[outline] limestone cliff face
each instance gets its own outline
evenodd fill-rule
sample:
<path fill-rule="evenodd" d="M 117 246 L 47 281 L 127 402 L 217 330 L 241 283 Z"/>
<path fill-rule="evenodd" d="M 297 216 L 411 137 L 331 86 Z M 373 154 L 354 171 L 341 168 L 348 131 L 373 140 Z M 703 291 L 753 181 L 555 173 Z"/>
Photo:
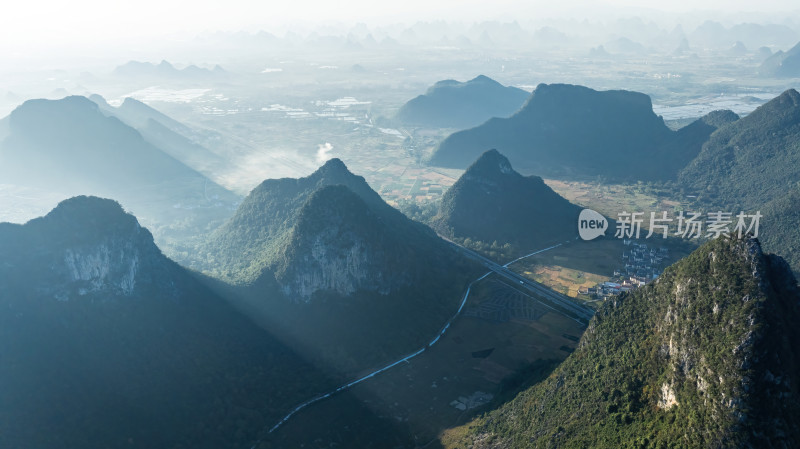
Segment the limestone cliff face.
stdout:
<path fill-rule="evenodd" d="M 373 290 L 388 294 L 389 289 L 382 285 L 383 273 L 370 271 L 371 256 L 361 240 L 356 238 L 348 248 L 332 248 L 328 239 L 329 235 L 316 235 L 313 243 L 311 255 L 302 262 L 295 269 L 294 275 L 282 287 L 283 292 L 290 297 L 298 297 L 304 300 L 310 299 L 314 292 L 321 290 L 331 290 L 343 295 L 349 295 L 360 289 Z"/>
<path fill-rule="evenodd" d="M 759 242 L 754 239 L 739 240 L 723 238 L 708 245 L 674 267 L 637 298 L 624 298 L 619 302 L 636 301 L 638 307 L 653 313 L 652 343 L 657 343 L 656 357 L 651 361 L 658 371 L 658 381 L 651 389 L 657 408 L 664 411 L 682 407 L 682 413 L 700 410 L 702 414 L 713 417 L 716 424 L 704 430 L 721 441 L 728 439 L 726 433 L 754 431 L 763 434 L 753 441 L 761 441 L 766 431 L 754 429 L 754 422 L 760 421 L 766 403 L 772 403 L 773 411 L 783 408 L 784 399 L 792 396 L 797 387 L 796 364 L 797 352 L 782 342 L 790 336 L 783 320 L 798 313 L 798 291 L 791 271 L 782 259 L 763 253 Z M 795 425 L 775 419 L 775 435 L 797 432 Z M 592 338 L 586 338 L 584 345 L 592 344 Z M 723 444 L 734 444 L 732 439 Z"/>
<path fill-rule="evenodd" d="M 78 294 L 84 294 L 96 291 L 111 290 L 124 295 L 129 295 L 133 293 L 136 283 L 136 277 L 139 260 L 139 252 L 130 241 L 104 243 L 92 248 L 66 249 L 64 260 L 68 282 L 78 286 Z"/>
<path fill-rule="evenodd" d="M 212 233 L 198 252 L 199 268 L 227 284 L 233 293 L 230 297 L 275 332 L 303 347 L 304 356 L 330 369 L 353 375 L 368 367 L 394 359 L 426 343 L 457 308 L 468 279 L 479 271 L 478 265 L 463 257 L 425 225 L 413 221 L 388 204 L 360 177 L 350 172 L 341 160 L 331 159 L 310 176 L 297 179 L 290 178 L 267 180 L 252 190 L 229 221 Z"/>
<path fill-rule="evenodd" d="M 309 303 L 318 292 L 333 293 L 347 298 L 362 291 L 372 294 L 389 295 L 423 277 L 437 278 L 446 272 L 457 256 L 430 228 L 412 221 L 384 201 L 361 177 L 350 173 L 342 161 L 332 158 L 309 177 L 294 179 L 266 180 L 250 193 L 230 220 L 212 234 L 199 252 L 206 262 L 197 266 L 212 275 L 242 288 L 246 295 L 267 298 L 267 292 L 277 290 L 292 303 Z"/>
<path fill-rule="evenodd" d="M 392 272 L 390 268 L 397 255 L 387 245 L 388 236 L 386 228 L 376 214 L 354 193 L 343 186 L 330 186 L 315 192 L 301 211 L 297 226 L 293 232 L 285 253 L 290 264 L 279 266 L 277 279 L 285 295 L 296 301 L 309 301 L 316 291 L 332 291 L 344 296 L 363 290 L 388 294 L 395 288 L 410 282 L 405 271 Z"/>
<path fill-rule="evenodd" d="M 800 352 L 797 347 L 800 336 L 796 323 L 800 316 L 800 297 L 796 281 L 785 261 L 776 256 L 764 254 L 757 240 L 722 238 L 709 242 L 665 271 L 655 283 L 607 302 L 598 312 L 583 335 L 578 349 L 545 381 L 535 386 L 478 424 L 479 436 L 458 447 L 587 447 L 612 448 L 643 444 L 647 447 L 667 447 L 678 440 L 679 447 L 730 448 L 793 448 L 800 442 L 800 406 L 795 398 L 800 390 Z M 485 445 L 491 435 L 504 437 Z"/>
<path fill-rule="evenodd" d="M 10 281 L 35 283 L 43 293 L 62 302 L 85 296 L 120 297 L 134 296 L 142 285 L 152 287 L 155 283 L 167 293 L 174 290 L 169 283 L 160 281 L 173 267 L 156 246 L 149 231 L 141 227 L 135 217 L 125 213 L 117 202 L 90 197 L 77 197 L 63 202 L 47 216 L 32 221 L 25 225 L 7 228 L 1 245 L 14 255 L 15 265 L 7 268 Z"/>
<path fill-rule="evenodd" d="M 723 421 L 727 418 L 733 427 L 747 423 L 749 414 L 760 407 L 753 401 L 771 401 L 790 396 L 794 387 L 790 384 L 793 352 L 784 353 L 781 357 L 775 357 L 773 343 L 779 323 L 774 315 L 785 308 L 788 313 L 796 312 L 797 303 L 796 288 L 791 285 L 792 275 L 782 260 L 763 253 L 758 242 L 752 239 L 743 241 L 727 240 L 718 243 L 702 260 L 703 271 L 691 276 L 667 278 L 664 282 L 674 282 L 665 313 L 655 324 L 655 335 L 660 342 L 659 354 L 664 373 L 658 405 L 665 410 L 679 404 L 678 395 Z M 744 268 L 745 275 L 734 284 L 730 276 L 734 270 Z M 752 394 L 760 389 L 761 395 L 757 398 Z"/>

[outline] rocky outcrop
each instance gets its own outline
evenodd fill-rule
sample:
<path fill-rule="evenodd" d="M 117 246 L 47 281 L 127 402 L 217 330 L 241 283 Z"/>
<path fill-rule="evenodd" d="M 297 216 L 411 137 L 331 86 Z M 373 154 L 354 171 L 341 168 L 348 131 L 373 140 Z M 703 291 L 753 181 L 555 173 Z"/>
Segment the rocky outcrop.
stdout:
<path fill-rule="evenodd" d="M 6 267 L 11 282 L 30 283 L 37 285 L 50 296 L 61 301 L 87 296 L 108 298 L 134 296 L 140 286 L 161 288 L 166 294 L 174 290 L 174 286 L 163 280 L 175 266 L 157 248 L 149 231 L 141 227 L 135 217 L 126 213 L 117 202 L 93 197 L 76 197 L 62 202 L 50 214 L 21 226 L 11 226 L 4 229 L 0 243 L 9 253 L 15 264 Z M 31 267 L 49 267 L 45 271 Z"/>
<path fill-rule="evenodd" d="M 384 295 L 389 294 L 398 287 L 410 283 L 405 271 L 391 272 L 388 268 L 396 264 L 397 255 L 386 243 L 392 238 L 383 221 L 367 205 L 361 198 L 346 187 L 338 185 L 325 187 L 313 193 L 300 212 L 298 221 L 285 250 L 287 257 L 295 262 L 291 264 L 276 266 L 277 279 L 287 297 L 308 301 L 316 291 L 333 291 L 345 297 L 360 290 L 377 292 Z"/>
<path fill-rule="evenodd" d="M 794 398 L 800 390 L 800 353 L 796 346 L 800 334 L 795 323 L 800 317 L 800 297 L 796 281 L 786 263 L 777 256 L 764 254 L 757 240 L 722 237 L 708 243 L 668 269 L 656 282 L 606 303 L 593 318 L 577 349 L 548 379 L 522 393 L 518 398 L 470 426 L 475 430 L 459 447 L 485 448 L 546 447 L 582 447 L 613 448 L 631 446 L 662 447 L 676 441 L 683 447 L 730 448 L 795 448 L 800 440 L 800 407 Z"/>

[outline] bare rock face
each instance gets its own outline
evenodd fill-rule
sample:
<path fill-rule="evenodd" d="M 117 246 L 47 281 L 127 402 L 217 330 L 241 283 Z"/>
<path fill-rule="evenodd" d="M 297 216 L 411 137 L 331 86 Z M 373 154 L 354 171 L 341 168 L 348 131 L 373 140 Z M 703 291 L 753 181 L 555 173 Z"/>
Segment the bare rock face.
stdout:
<path fill-rule="evenodd" d="M 290 349 L 232 307 L 228 300 L 160 253 L 150 233 L 114 201 L 91 197 L 77 197 L 62 202 L 48 214 L 24 225 L 0 223 L 0 417 L 0 448 L 78 447 L 88 449 L 116 447 L 144 448 L 191 447 L 196 449 L 226 447 L 252 447 L 264 428 L 284 416 L 288 407 L 307 399 L 308 392 L 333 388 L 326 374 L 317 371 Z M 237 420 L 225 421 L 224 416 L 240 416 Z"/>
<path fill-rule="evenodd" d="M 102 244 L 87 250 L 80 250 L 66 249 L 64 259 L 69 281 L 76 284 L 85 285 L 78 290 L 79 294 L 85 294 L 89 292 L 107 290 L 114 290 L 123 295 L 129 295 L 133 293 L 135 287 L 139 256 L 138 252 L 130 242 L 114 242 L 110 245 Z"/>
<path fill-rule="evenodd" d="M 548 379 L 522 393 L 518 398 L 469 426 L 477 430 L 458 447 L 586 447 L 613 448 L 646 442 L 648 447 L 660 447 L 679 440 L 688 447 L 741 448 L 788 448 L 800 445 L 800 406 L 794 398 L 800 390 L 800 351 L 796 348 L 800 337 L 796 322 L 800 317 L 800 298 L 797 282 L 785 261 L 776 256 L 764 254 L 757 240 L 721 237 L 700 247 L 689 256 L 668 268 L 656 282 L 606 303 L 593 318 L 577 349 Z"/>
<path fill-rule="evenodd" d="M 64 301 L 86 296 L 109 298 L 133 296 L 141 286 L 161 288 L 167 294 L 175 288 L 164 280 L 173 266 L 154 244 L 152 235 L 114 201 L 91 197 L 77 197 L 64 201 L 47 215 L 21 226 L 13 225 L 6 228 L 0 245 L 14 256 L 15 266 L 8 267 L 10 282 L 35 283 L 57 300 Z M 49 269 L 28 269 L 33 266 Z"/>
<path fill-rule="evenodd" d="M 278 288 L 292 303 L 308 303 L 317 292 L 334 293 L 345 297 L 360 291 L 387 295 L 411 284 L 413 279 L 424 273 L 424 266 L 431 264 L 431 258 L 450 257 L 452 251 L 428 228 L 412 221 L 387 204 L 369 187 L 364 178 L 351 173 L 340 159 L 331 159 L 309 177 L 297 179 L 267 180 L 250 193 L 232 219 L 213 234 L 205 249 L 213 262 L 201 267 L 227 281 L 239 285 L 255 285 L 265 278 L 274 278 Z"/>
<path fill-rule="evenodd" d="M 352 374 L 417 349 L 429 339 L 455 311 L 468 281 L 478 270 L 477 264 L 465 258 L 427 226 L 413 221 L 388 204 L 360 177 L 350 172 L 341 160 L 331 159 L 309 177 L 266 180 L 246 197 L 232 218 L 212 234 L 198 253 L 198 268 L 225 284 L 234 301 L 287 340 L 296 341 L 310 360 Z"/>
<path fill-rule="evenodd" d="M 287 297 L 307 301 L 319 290 L 332 291 L 344 296 L 352 294 L 359 290 L 373 291 L 385 295 L 410 281 L 402 269 L 394 272 L 389 268 L 398 263 L 399 250 L 392 247 L 390 232 L 379 217 L 354 193 L 344 186 L 327 186 L 314 193 L 303 207 L 298 222 L 286 251 L 287 256 L 295 262 L 278 270 L 277 279 Z"/>

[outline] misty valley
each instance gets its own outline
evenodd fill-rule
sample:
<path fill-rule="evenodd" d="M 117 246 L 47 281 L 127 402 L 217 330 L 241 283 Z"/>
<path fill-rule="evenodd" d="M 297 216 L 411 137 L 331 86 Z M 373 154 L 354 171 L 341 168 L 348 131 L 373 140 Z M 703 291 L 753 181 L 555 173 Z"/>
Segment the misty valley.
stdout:
<path fill-rule="evenodd" d="M 490 12 L 476 3 L 464 4 L 461 19 L 441 19 L 414 0 L 380 21 L 352 3 L 340 4 L 345 19 L 310 19 L 331 8 L 312 1 L 251 15 L 275 19 L 271 27 L 217 5 L 206 19 L 204 5 L 181 26 L 170 22 L 159 36 L 143 29 L 98 40 L 37 42 L 33 34 L 0 56 L 0 448 L 16 449 L 521 448 L 800 448 L 800 289 L 800 9 L 777 4 L 754 14 L 745 6 L 716 13 L 710 0 L 701 8 L 586 4 L 586 11 L 513 1 Z M 111 6 L 84 23 L 89 31 L 125 14 Z M 93 6 L 80 0 L 70 17 Z M 310 21 L 289 22 L 293 13 Z"/>

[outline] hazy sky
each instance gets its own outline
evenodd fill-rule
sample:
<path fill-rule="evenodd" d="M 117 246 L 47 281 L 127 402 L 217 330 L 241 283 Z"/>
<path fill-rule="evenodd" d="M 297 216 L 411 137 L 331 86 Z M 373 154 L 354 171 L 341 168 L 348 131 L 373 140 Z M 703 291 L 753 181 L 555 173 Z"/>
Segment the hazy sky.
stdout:
<path fill-rule="evenodd" d="M 266 0 L 193 0 L 189 1 L 157 0 L 14 0 L 4 3 L 0 17 L 0 48 L 22 51 L 32 46 L 41 47 L 54 43 L 99 42 L 118 39 L 143 38 L 166 35 L 185 36 L 205 30 L 229 30 L 285 27 L 287 23 L 301 22 L 314 23 L 333 21 L 352 23 L 362 21 L 369 24 L 450 18 L 455 20 L 518 19 L 522 21 L 550 16 L 591 15 L 611 9 L 632 11 L 647 8 L 676 12 L 686 12 L 694 10 L 735 10 L 769 12 L 799 9 L 795 0 L 689 0 L 655 1 L 612 0 L 580 1 L 495 0 L 490 6 L 486 0 L 403 0 L 395 1 L 373 0 L 284 0 L 277 2 Z"/>

